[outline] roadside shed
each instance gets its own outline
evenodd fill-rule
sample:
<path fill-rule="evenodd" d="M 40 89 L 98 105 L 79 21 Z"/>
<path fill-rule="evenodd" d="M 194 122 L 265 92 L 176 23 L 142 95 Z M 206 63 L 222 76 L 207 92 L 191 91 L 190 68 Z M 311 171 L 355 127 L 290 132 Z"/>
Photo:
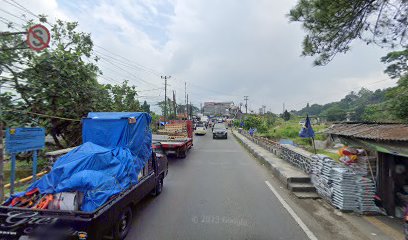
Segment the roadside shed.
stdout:
<path fill-rule="evenodd" d="M 325 132 L 335 139 L 339 139 L 344 143 L 350 146 L 360 147 L 366 149 L 369 155 L 373 157 L 373 161 L 370 161 L 373 172 L 375 178 L 377 194 L 381 198 L 381 203 L 388 215 L 402 217 L 405 209 L 408 205 L 408 124 L 386 123 L 342 123 L 334 124 Z"/>

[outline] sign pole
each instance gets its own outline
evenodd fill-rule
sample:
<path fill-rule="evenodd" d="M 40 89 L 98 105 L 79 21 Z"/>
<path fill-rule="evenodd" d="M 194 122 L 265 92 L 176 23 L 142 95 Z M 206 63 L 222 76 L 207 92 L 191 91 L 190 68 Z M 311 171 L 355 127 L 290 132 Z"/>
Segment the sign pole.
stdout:
<path fill-rule="evenodd" d="M 4 163 L 3 146 L 3 123 L 1 117 L 0 119 L 0 202 L 3 202 L 4 200 Z M 1 107 L 0 109 L 0 115 L 1 113 Z M 0 86 L 1 88 L 1 84 Z"/>
<path fill-rule="evenodd" d="M 314 138 L 312 136 L 312 141 L 315 154 L 317 154 L 317 151 L 316 150 Z"/>
<path fill-rule="evenodd" d="M 14 192 L 14 186 L 15 178 L 16 162 L 16 155 L 17 154 L 13 153 L 11 155 L 11 164 L 10 181 L 10 197 Z"/>
<path fill-rule="evenodd" d="M 36 181 L 37 164 L 37 150 L 34 150 L 33 153 L 33 182 Z"/>

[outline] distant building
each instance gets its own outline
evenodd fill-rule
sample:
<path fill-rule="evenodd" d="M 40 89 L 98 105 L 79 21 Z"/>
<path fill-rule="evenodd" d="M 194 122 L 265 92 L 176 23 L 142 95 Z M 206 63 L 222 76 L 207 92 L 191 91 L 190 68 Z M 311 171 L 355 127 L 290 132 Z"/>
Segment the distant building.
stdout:
<path fill-rule="evenodd" d="M 221 115 L 226 116 L 224 115 L 229 115 L 229 111 L 234 105 L 235 104 L 231 101 L 229 102 L 204 102 L 203 111 L 204 115 Z"/>

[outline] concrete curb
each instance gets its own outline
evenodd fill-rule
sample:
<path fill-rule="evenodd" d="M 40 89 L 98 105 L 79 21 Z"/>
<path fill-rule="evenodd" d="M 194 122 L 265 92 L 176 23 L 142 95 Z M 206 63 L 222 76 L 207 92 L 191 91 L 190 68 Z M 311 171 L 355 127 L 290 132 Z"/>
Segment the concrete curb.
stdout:
<path fill-rule="evenodd" d="M 277 157 L 271 153 L 247 139 L 242 135 L 234 131 L 233 134 L 236 139 L 253 155 L 271 171 L 289 190 L 289 184 L 295 182 L 300 183 L 305 182 L 309 182 L 311 178 L 307 174 L 291 165 L 283 160 Z"/>

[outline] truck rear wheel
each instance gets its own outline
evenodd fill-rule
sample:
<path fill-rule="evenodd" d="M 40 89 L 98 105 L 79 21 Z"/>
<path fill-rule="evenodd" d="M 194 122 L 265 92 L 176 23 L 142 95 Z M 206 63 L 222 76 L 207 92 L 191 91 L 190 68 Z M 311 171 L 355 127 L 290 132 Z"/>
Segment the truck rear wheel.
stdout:
<path fill-rule="evenodd" d="M 127 235 L 131 227 L 133 215 L 132 213 L 132 209 L 130 207 L 126 207 L 121 213 L 119 217 L 117 222 L 115 224 L 113 234 L 113 239 L 116 240 L 124 240 Z"/>
<path fill-rule="evenodd" d="M 156 184 L 155 188 L 152 193 L 153 196 L 157 196 L 160 195 L 161 191 L 162 193 L 163 185 L 163 178 L 164 177 L 160 176 Z"/>

